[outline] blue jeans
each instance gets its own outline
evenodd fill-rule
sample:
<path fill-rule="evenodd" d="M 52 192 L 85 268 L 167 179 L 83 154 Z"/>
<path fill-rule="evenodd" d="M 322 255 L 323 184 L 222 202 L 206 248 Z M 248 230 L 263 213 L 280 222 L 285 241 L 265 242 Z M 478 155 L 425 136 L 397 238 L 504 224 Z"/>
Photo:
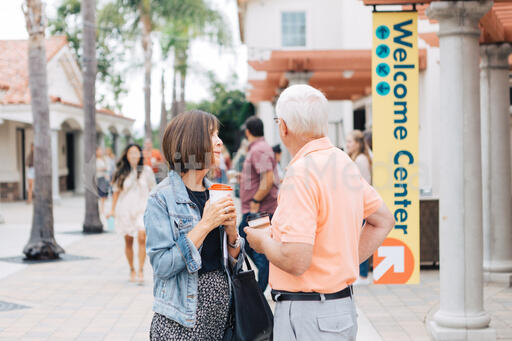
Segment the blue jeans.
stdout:
<path fill-rule="evenodd" d="M 359 265 L 359 273 L 360 277 L 368 277 L 369 267 L 369 259 L 367 259 L 367 260 Z M 363 222 L 363 228 L 364 226 L 366 221 L 364 219 Z"/>
<path fill-rule="evenodd" d="M 244 248 L 246 253 L 254 263 L 258 270 L 258 284 L 262 292 L 264 292 L 268 284 L 269 270 L 269 263 L 265 255 L 256 252 L 250 247 L 247 241 Z M 239 226 L 239 232 L 241 237 L 246 238 L 246 234 L 243 229 L 248 226 L 247 221 L 247 217 L 249 216 L 249 212 L 243 215 L 242 220 Z M 270 219 L 273 217 L 271 215 Z"/>
<path fill-rule="evenodd" d="M 359 265 L 359 273 L 360 277 L 368 277 L 369 267 L 369 260 L 367 260 L 365 261 Z"/>

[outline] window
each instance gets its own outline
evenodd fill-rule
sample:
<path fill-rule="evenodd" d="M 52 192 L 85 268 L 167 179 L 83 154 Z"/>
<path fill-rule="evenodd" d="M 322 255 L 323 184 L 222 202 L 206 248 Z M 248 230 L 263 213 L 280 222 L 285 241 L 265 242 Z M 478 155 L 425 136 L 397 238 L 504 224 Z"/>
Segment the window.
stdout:
<path fill-rule="evenodd" d="M 281 16 L 282 34 L 282 47 L 289 47 L 306 46 L 306 19 L 305 12 L 283 12 Z"/>

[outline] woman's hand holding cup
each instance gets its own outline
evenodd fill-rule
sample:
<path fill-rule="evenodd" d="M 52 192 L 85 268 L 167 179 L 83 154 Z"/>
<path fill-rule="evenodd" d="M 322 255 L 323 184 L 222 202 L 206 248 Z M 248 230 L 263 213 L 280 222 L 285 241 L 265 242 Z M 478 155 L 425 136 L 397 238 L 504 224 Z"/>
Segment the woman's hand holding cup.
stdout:
<path fill-rule="evenodd" d="M 208 231 L 214 230 L 217 226 L 222 225 L 231 221 L 236 221 L 236 209 L 233 201 L 230 197 L 226 197 L 213 202 L 210 199 L 206 202 L 201 221 Z"/>

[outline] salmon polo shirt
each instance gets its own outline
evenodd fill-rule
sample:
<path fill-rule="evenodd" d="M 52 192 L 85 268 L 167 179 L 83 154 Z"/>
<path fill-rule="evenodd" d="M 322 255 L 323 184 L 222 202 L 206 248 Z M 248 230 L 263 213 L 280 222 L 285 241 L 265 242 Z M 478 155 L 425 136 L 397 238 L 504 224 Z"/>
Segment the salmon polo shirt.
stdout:
<path fill-rule="evenodd" d="M 304 243 L 314 245 L 311 264 L 307 271 L 300 276 L 294 276 L 270 264 L 270 284 L 273 289 L 296 292 L 334 293 L 345 288 L 356 280 L 359 270 L 358 246 L 363 220 L 376 211 L 382 205 L 382 197 L 362 177 L 357 166 L 346 153 L 333 146 L 326 136 L 312 141 L 303 146 L 289 164 L 285 178 L 280 188 L 278 199 L 278 206 L 272 221 L 272 238 L 283 243 Z"/>

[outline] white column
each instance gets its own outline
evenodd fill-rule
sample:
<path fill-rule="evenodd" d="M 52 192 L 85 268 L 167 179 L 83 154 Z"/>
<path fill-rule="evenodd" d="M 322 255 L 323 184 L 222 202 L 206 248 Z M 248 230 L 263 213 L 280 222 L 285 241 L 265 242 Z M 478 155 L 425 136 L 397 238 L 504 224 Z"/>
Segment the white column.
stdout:
<path fill-rule="evenodd" d="M 439 224 L 440 252 L 440 307 L 429 324 L 429 328 L 435 340 L 496 340 L 495 330 L 489 328 L 490 316 L 483 310 L 483 252 L 481 158 L 480 103 L 479 40 L 480 32 L 478 24 L 480 18 L 492 7 L 492 1 L 451 1 L 431 2 L 428 12 L 429 18 L 439 20 L 440 53 L 441 135 L 443 146 L 439 152 L 441 164 L 440 171 L 440 220 Z"/>
<path fill-rule="evenodd" d="M 121 135 L 116 134 L 116 138 L 115 149 L 113 151 L 116 156 L 116 157 L 120 156 L 120 155 L 122 151 L 122 142 Z"/>
<path fill-rule="evenodd" d="M 371 101 L 367 101 L 365 104 L 365 114 L 366 118 L 365 129 L 368 130 L 372 130 L 373 122 L 373 110 L 372 103 Z"/>
<path fill-rule="evenodd" d="M 508 58 L 512 50 L 512 46 L 507 44 L 481 46 L 481 86 L 482 152 L 483 208 L 484 252 L 484 275 L 487 280 L 505 283 L 510 286 L 512 285 L 512 211 L 510 151 L 509 104 L 509 67 Z"/>
<path fill-rule="evenodd" d="M 59 130 L 55 130 L 51 129 L 51 141 L 52 163 L 52 185 L 53 201 L 56 205 L 60 203 L 59 176 L 59 146 L 58 142 Z"/>
<path fill-rule="evenodd" d="M 84 137 L 82 131 L 78 131 L 74 133 L 75 143 L 75 191 L 76 194 L 84 194 L 84 169 L 85 165 L 84 158 Z"/>

